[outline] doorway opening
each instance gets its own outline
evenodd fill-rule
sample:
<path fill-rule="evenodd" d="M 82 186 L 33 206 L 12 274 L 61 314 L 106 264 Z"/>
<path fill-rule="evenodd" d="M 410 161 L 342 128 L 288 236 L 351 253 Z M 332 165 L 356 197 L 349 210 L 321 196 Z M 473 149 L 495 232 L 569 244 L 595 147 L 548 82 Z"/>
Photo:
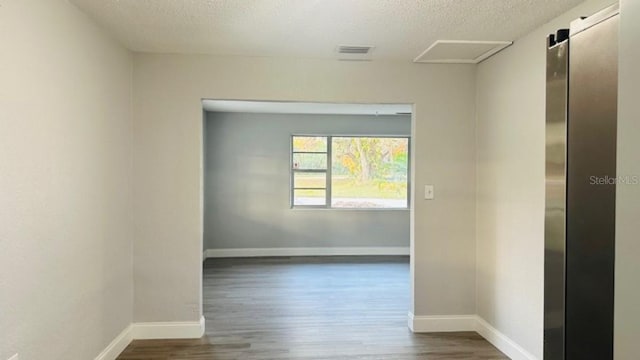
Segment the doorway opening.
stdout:
<path fill-rule="evenodd" d="M 348 333 L 350 341 L 372 341 L 376 336 L 387 337 L 394 332 L 406 335 L 406 320 L 411 296 L 410 248 L 412 104 L 343 104 L 329 103 L 217 100 L 203 100 L 203 150 L 204 256 L 203 303 L 208 335 L 221 336 L 230 332 L 276 356 L 278 351 L 292 351 L 284 339 L 297 333 L 294 341 L 313 342 L 323 337 L 328 343 L 308 350 L 316 355 L 337 350 L 334 345 Z"/>

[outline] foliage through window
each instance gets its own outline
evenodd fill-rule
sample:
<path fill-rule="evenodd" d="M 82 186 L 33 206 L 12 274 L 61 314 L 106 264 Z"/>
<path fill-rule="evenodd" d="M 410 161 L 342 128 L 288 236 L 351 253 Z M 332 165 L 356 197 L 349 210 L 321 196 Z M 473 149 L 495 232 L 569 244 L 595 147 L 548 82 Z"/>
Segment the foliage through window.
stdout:
<path fill-rule="evenodd" d="M 305 136 L 293 136 L 292 141 L 291 188 L 292 206 L 297 207 L 349 208 L 408 208 L 408 187 L 409 137 Z"/>

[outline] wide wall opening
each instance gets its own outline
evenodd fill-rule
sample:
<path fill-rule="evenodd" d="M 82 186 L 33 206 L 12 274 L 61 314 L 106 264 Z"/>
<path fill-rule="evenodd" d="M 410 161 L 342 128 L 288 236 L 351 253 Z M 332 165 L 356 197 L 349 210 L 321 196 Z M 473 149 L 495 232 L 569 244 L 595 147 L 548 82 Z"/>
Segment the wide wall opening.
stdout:
<path fill-rule="evenodd" d="M 203 100 L 204 128 L 203 154 L 204 168 L 204 259 L 203 300 L 208 336 L 221 336 L 230 333 L 275 357 L 282 351 L 290 351 L 288 341 L 315 342 L 317 346 L 308 348 L 316 356 L 342 350 L 319 342 L 319 338 L 335 344 L 348 337 L 349 341 L 366 342 L 380 336 L 380 342 L 396 333 L 408 342 L 406 318 L 410 300 L 409 250 L 410 242 L 411 117 L 412 104 L 352 104 Z"/>

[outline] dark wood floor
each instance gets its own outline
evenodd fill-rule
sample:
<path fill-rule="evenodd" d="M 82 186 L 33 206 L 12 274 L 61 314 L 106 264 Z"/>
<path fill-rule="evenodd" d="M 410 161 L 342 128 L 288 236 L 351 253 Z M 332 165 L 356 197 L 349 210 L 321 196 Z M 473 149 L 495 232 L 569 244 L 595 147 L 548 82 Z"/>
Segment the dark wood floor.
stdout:
<path fill-rule="evenodd" d="M 412 334 L 407 327 L 407 317 L 409 297 L 408 257 L 295 257 L 290 258 L 232 259 L 208 259 L 204 265 L 204 313 L 206 320 L 206 336 L 197 340 L 135 340 L 118 359 L 123 360 L 203 360 L 207 359 L 288 360 L 294 359 L 317 360 L 342 359 L 363 360 L 386 359 L 400 360 L 419 359 L 437 360 L 444 359 L 509 359 L 475 333 Z"/>

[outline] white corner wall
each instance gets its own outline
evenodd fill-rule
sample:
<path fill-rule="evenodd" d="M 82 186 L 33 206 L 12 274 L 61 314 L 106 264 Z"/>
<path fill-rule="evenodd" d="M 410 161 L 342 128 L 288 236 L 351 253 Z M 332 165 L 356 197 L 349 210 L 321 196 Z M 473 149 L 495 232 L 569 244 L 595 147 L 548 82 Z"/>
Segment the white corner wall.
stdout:
<path fill-rule="evenodd" d="M 132 59 L 128 51 L 105 35 L 89 18 L 64 0 L 5 0 L 0 3 L 0 155 L 0 359 L 7 359 L 18 353 L 21 359 L 82 360 L 93 359 L 132 322 L 133 283 L 132 278 L 132 113 L 131 109 Z"/>
<path fill-rule="evenodd" d="M 411 246 L 413 254 L 412 267 L 415 301 L 411 309 L 416 315 L 475 314 L 475 242 L 474 235 L 475 213 L 475 70 L 474 66 L 371 62 L 346 62 L 327 60 L 136 54 L 134 60 L 134 141 L 135 145 L 134 212 L 136 221 L 134 253 L 135 279 L 135 321 L 194 321 L 201 317 L 201 265 L 203 241 L 202 165 L 203 135 L 201 99 L 279 100 L 366 103 L 415 103 L 412 151 L 415 168 L 412 183 L 419 189 L 427 183 L 436 184 L 436 200 L 429 202 L 416 195 L 411 216 L 413 227 Z"/>
<path fill-rule="evenodd" d="M 546 50 L 546 36 L 560 28 L 566 28 L 573 19 L 592 14 L 612 4 L 612 0 L 590 0 L 580 5 L 517 41 L 509 48 L 479 65 L 477 76 L 477 194 L 476 221 L 477 253 L 477 315 L 527 352 L 523 357 L 542 359 L 543 323 L 544 207 L 545 122 Z"/>
<path fill-rule="evenodd" d="M 638 360 L 638 339 L 640 339 L 640 242 L 638 238 L 640 227 L 638 220 L 640 213 L 640 183 L 617 186 L 616 213 L 616 252 L 614 356 L 615 360 Z M 619 95 L 617 169 L 618 175 L 640 179 L 640 107 L 637 96 L 640 92 L 640 16 L 640 2 L 636 0 L 621 0 L 619 63 Z"/>

